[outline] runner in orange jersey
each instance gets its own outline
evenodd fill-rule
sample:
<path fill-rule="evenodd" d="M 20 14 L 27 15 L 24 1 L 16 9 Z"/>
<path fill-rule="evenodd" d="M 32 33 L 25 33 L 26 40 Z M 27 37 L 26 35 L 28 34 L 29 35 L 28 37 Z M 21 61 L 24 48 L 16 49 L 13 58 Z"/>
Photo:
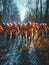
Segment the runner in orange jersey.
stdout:
<path fill-rule="evenodd" d="M 43 24 L 40 24 L 39 29 L 39 36 L 43 38 L 44 36 L 44 28 Z"/>
<path fill-rule="evenodd" d="M 15 25 L 16 33 L 15 33 L 17 37 L 20 33 L 19 26 L 18 24 L 17 24 Z"/>
<path fill-rule="evenodd" d="M 30 28 L 31 26 L 31 39 L 34 40 L 34 36 L 35 28 L 34 29 L 33 24 L 32 22 Z"/>
<path fill-rule="evenodd" d="M 6 35 L 7 29 L 7 24 L 6 22 L 3 28 L 5 33 Z"/>
<path fill-rule="evenodd" d="M 3 26 L 1 24 L 0 26 L 0 40 L 3 40 L 4 36 Z"/>
<path fill-rule="evenodd" d="M 27 25 L 27 38 L 30 43 L 31 41 L 31 36 L 32 32 L 31 27 L 31 22 L 28 22 Z"/>
<path fill-rule="evenodd" d="M 3 29 L 2 25 L 0 25 L 0 37 L 3 37 L 4 36 Z"/>
<path fill-rule="evenodd" d="M 12 32 L 13 24 L 11 22 L 8 27 L 9 32 L 10 36 L 11 38 L 12 36 Z"/>
<path fill-rule="evenodd" d="M 22 29 L 21 33 L 22 31 L 22 40 L 24 40 L 24 38 L 26 43 L 26 29 L 25 24 L 23 24 Z"/>
<path fill-rule="evenodd" d="M 19 25 L 20 37 L 21 42 L 22 40 L 22 29 L 23 25 L 21 24 Z"/>
<path fill-rule="evenodd" d="M 10 37 L 11 40 L 13 36 L 13 25 L 14 24 L 10 23 L 7 25 L 8 31 L 8 33 Z"/>
<path fill-rule="evenodd" d="M 35 31 L 34 36 L 34 40 L 35 42 L 38 38 L 39 34 L 39 24 L 37 23 L 35 23 Z"/>
<path fill-rule="evenodd" d="M 47 36 L 48 32 L 48 25 L 45 23 L 43 23 L 44 31 L 45 38 Z"/>
<path fill-rule="evenodd" d="M 9 31 L 10 37 L 13 43 L 12 42 L 12 47 L 13 47 L 16 37 L 16 33 L 15 35 L 16 31 L 15 27 L 16 23 L 14 22 L 12 23 L 10 23 L 9 27 Z"/>
<path fill-rule="evenodd" d="M 32 22 L 33 27 L 35 30 L 36 26 L 36 23 Z"/>
<path fill-rule="evenodd" d="M 25 43 L 27 43 L 27 30 L 28 32 L 27 28 L 28 30 L 27 24 L 26 22 L 25 27 Z"/>
<path fill-rule="evenodd" d="M 20 35 L 22 40 L 25 38 L 26 41 L 26 25 L 24 24 L 20 24 L 20 28 L 19 26 L 20 31 Z"/>
<path fill-rule="evenodd" d="M 3 31 L 3 28 L 1 24 L 0 27 L 0 35 Z"/>
<path fill-rule="evenodd" d="M 23 25 L 21 23 L 19 27 L 20 33 L 22 32 Z"/>
<path fill-rule="evenodd" d="M 7 41 L 11 40 L 10 39 L 9 28 L 9 23 L 5 23 L 5 25 L 4 30 Z"/>

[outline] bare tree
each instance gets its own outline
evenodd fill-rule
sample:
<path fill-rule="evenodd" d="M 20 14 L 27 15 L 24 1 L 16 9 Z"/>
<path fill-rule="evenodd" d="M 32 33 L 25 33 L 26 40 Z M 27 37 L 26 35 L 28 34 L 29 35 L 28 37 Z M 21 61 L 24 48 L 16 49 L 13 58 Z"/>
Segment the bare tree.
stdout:
<path fill-rule="evenodd" d="M 42 22 L 42 0 L 40 0 L 40 19 Z"/>
<path fill-rule="evenodd" d="M 38 10 L 39 0 L 36 0 L 36 20 L 38 23 Z"/>
<path fill-rule="evenodd" d="M 49 26 L 49 0 L 47 0 L 46 3 L 46 8 L 45 19 L 45 23 L 46 21 Z"/>

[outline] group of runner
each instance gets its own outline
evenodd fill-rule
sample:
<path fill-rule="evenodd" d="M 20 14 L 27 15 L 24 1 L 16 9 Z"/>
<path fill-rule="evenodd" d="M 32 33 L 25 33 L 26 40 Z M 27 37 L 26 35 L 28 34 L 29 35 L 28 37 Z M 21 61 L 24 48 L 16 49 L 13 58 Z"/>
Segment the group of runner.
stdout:
<path fill-rule="evenodd" d="M 27 38 L 27 41 L 36 40 L 40 37 L 43 38 L 45 37 L 45 34 L 46 36 L 49 30 L 49 28 L 47 24 L 46 23 L 42 23 L 38 24 L 40 23 L 31 22 L 29 21 L 28 23 L 24 24 L 19 24 L 14 22 L 12 23 L 3 23 L 3 25 L 0 25 L 0 35 L 2 35 L 6 36 L 7 40 L 12 39 L 13 40 L 18 37 L 18 35 L 22 34 L 21 35 L 22 40 L 25 39 L 26 40 Z"/>

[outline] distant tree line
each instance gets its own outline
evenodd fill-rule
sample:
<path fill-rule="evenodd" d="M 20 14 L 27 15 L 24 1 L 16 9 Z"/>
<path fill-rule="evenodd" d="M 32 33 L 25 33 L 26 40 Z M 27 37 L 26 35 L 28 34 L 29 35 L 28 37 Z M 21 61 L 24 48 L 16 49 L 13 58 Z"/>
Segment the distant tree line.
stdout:
<path fill-rule="evenodd" d="M 18 10 L 16 4 L 12 1 L 14 0 L 1 0 L 3 8 L 2 12 L 1 10 L 2 20 L 4 22 L 11 22 L 16 21 L 16 22 L 20 20 L 19 13 L 18 15 Z"/>
<path fill-rule="evenodd" d="M 32 7 L 29 6 L 29 4 L 31 3 L 30 0 L 28 0 L 28 3 L 27 6 L 28 8 L 31 9 L 30 11 L 31 11 L 31 13 L 29 12 L 26 13 L 25 21 L 24 22 L 27 22 L 29 19 L 31 21 L 39 22 L 40 23 L 40 22 L 46 22 L 49 25 L 49 0 L 45 0 L 44 4 L 43 4 L 43 0 L 36 0 L 35 6 L 36 5 L 35 9 L 33 9 Z M 3 22 L 13 22 L 13 21 L 17 21 L 17 22 L 20 21 L 20 16 L 19 16 L 19 12 L 17 7 L 16 4 L 13 3 L 13 0 L 1 0 L 2 3 L 3 9 L 2 11 L 0 11 L 0 21 L 3 21 Z M 39 7 L 39 4 L 40 4 L 40 7 Z M 43 9 L 46 9 L 43 11 Z M 45 6 L 43 7 L 43 6 Z M 34 14 L 32 15 L 32 14 Z M 1 15 L 3 15 L 1 16 Z M 3 18 L 1 19 L 1 18 Z M 45 12 L 45 13 L 44 12 Z M 44 13 L 44 14 L 43 14 Z"/>

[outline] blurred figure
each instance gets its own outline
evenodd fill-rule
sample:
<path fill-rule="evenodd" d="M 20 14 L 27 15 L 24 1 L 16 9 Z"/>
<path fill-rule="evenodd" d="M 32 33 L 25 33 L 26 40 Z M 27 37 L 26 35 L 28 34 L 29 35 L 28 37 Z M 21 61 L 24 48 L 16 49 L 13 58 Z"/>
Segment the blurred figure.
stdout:
<path fill-rule="evenodd" d="M 16 34 L 15 32 L 17 38 L 18 35 L 19 36 L 20 33 L 19 24 L 16 24 L 15 28 L 16 30 Z"/>
<path fill-rule="evenodd" d="M 27 38 L 30 43 L 31 41 L 31 32 L 32 34 L 31 29 L 31 22 L 29 21 L 27 25 Z"/>
<path fill-rule="evenodd" d="M 39 37 L 42 38 L 43 30 L 42 32 L 43 28 L 43 25 L 41 23 L 39 26 Z"/>
<path fill-rule="evenodd" d="M 22 42 L 26 37 L 25 34 L 26 31 L 25 30 L 25 24 L 22 25 L 21 23 L 20 28 L 20 33 Z M 25 39 L 25 41 L 26 41 L 26 40 Z"/>
<path fill-rule="evenodd" d="M 49 33 L 47 32 L 49 32 L 49 28 L 47 24 L 45 23 L 40 23 L 40 24 L 28 21 L 28 23 L 26 24 L 18 24 L 14 22 L 12 23 L 10 23 L 6 22 L 8 23 L 3 23 L 3 25 L 0 25 L 0 37 L 3 36 L 5 36 L 8 42 L 10 39 L 13 41 L 20 35 L 20 38 L 22 41 L 25 40 L 25 44 L 28 40 L 29 42 L 33 41 L 31 40 L 36 41 L 39 37 L 42 38 L 46 37 Z"/>
<path fill-rule="evenodd" d="M 19 25 L 20 35 L 20 39 L 22 42 L 22 24 Z"/>
<path fill-rule="evenodd" d="M 38 38 L 38 33 L 39 35 L 38 30 L 38 24 L 36 22 L 34 25 L 34 40 L 35 42 Z"/>
<path fill-rule="evenodd" d="M 21 33 L 22 31 L 22 40 L 25 40 L 25 44 L 26 42 L 26 31 L 25 24 L 23 24 L 22 29 Z"/>
<path fill-rule="evenodd" d="M 12 40 L 15 40 L 18 36 L 20 34 L 19 25 L 14 22 L 13 24 L 12 31 Z"/>
<path fill-rule="evenodd" d="M 4 34 L 3 36 L 4 32 L 3 34 L 3 28 L 1 24 L 0 27 L 0 40 L 3 40 Z"/>
<path fill-rule="evenodd" d="M 3 28 L 1 24 L 0 26 L 0 34 L 2 34 L 3 30 Z"/>
<path fill-rule="evenodd" d="M 35 29 L 35 23 L 32 22 L 31 25 L 31 33 L 32 31 L 31 35 L 31 39 L 34 41 Z"/>
<path fill-rule="evenodd" d="M 7 41 L 11 40 L 10 39 L 10 24 L 8 23 L 5 24 L 6 27 L 4 28 L 6 36 Z"/>

